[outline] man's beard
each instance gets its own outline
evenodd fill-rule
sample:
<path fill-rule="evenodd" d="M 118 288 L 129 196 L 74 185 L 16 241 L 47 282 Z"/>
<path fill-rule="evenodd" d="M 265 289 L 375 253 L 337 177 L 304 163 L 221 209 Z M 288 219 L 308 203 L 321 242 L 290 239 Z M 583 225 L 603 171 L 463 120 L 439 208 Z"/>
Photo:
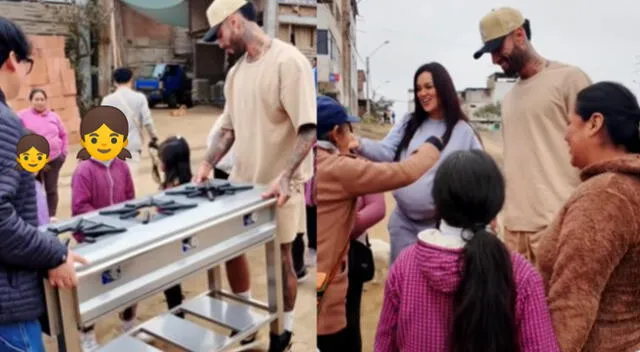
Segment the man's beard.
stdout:
<path fill-rule="evenodd" d="M 242 44 L 244 43 L 234 41 L 230 43 L 230 46 L 232 50 L 232 52 L 227 52 L 228 60 L 230 66 L 233 66 L 237 60 L 241 58 L 244 54 L 246 51 L 246 47 Z"/>
<path fill-rule="evenodd" d="M 506 76 L 513 77 L 518 77 L 520 72 L 524 67 L 526 63 L 528 58 L 526 52 L 515 48 L 514 49 L 511 54 L 507 59 L 508 68 L 504 72 Z"/>

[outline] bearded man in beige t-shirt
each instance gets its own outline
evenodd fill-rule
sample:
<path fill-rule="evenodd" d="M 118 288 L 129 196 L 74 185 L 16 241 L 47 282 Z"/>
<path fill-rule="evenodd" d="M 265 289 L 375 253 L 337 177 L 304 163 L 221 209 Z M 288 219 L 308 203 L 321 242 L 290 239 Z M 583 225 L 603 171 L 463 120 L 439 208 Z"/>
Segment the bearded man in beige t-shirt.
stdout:
<path fill-rule="evenodd" d="M 494 64 L 501 66 L 505 74 L 520 78 L 502 102 L 504 174 L 507 182 L 506 199 L 503 211 L 504 221 L 504 239 L 509 248 L 522 254 L 535 264 L 537 247 L 541 235 L 579 183 L 578 170 L 571 166 L 567 144 L 564 140 L 570 115 L 578 92 L 591 84 L 589 77 L 577 67 L 545 59 L 535 51 L 531 43 L 531 29 L 529 21 L 516 9 L 505 7 L 491 11 L 480 22 L 480 31 L 484 46 L 473 55 L 476 60 L 488 52 Z"/>
<path fill-rule="evenodd" d="M 289 349 L 293 327 L 293 310 L 296 298 L 297 282 L 292 259 L 292 243 L 297 233 L 306 231 L 305 218 L 304 183 L 312 177 L 313 169 L 312 147 L 316 140 L 316 99 L 314 78 L 309 60 L 292 45 L 266 35 L 256 22 L 256 10 L 253 4 L 244 0 L 215 0 L 207 10 L 207 17 L 211 28 L 204 38 L 204 42 L 215 42 L 230 55 L 244 53 L 227 74 L 224 87 L 226 102 L 222 116 L 221 127 L 213 137 L 212 143 L 196 176 L 196 182 L 202 182 L 208 178 L 212 169 L 228 151 L 233 143 L 234 157 L 230 181 L 270 186 L 263 197 L 278 197 L 276 212 L 276 232 L 281 244 L 284 292 L 284 333 L 279 336 L 271 334 L 269 352 L 280 352 Z M 249 294 L 249 270 L 245 257 L 241 256 L 227 264 L 229 282 L 234 292 Z"/>

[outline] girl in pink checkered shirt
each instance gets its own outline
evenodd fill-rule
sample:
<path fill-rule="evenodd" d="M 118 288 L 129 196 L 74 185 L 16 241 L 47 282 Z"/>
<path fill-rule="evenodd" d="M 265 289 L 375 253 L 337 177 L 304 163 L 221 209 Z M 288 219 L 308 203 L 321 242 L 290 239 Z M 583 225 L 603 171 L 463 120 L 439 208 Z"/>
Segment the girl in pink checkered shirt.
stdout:
<path fill-rule="evenodd" d="M 375 352 L 397 351 L 408 352 L 462 352 L 471 351 L 494 352 L 554 352 L 559 350 L 545 298 L 541 278 L 532 265 L 518 254 L 509 252 L 495 234 L 491 233 L 488 226 L 502 208 L 505 196 L 505 181 L 493 159 L 483 151 L 457 151 L 444 160 L 434 176 L 433 198 L 441 219 L 439 229 L 429 229 L 419 233 L 417 243 L 405 250 L 391 268 L 386 285 L 383 306 L 375 343 Z"/>

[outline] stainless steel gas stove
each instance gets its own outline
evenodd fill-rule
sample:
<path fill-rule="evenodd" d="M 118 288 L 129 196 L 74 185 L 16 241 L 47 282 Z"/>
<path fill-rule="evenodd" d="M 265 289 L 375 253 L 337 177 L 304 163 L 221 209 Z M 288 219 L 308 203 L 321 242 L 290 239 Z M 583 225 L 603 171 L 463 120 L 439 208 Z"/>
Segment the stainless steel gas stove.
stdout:
<path fill-rule="evenodd" d="M 89 325 L 108 314 L 121 311 L 127 307 L 183 281 L 186 277 L 201 271 L 207 271 L 209 288 L 206 292 L 167 313 L 151 319 L 127 334 L 119 337 L 103 347 L 102 351 L 158 351 L 135 337 L 137 333 L 142 332 L 188 351 L 227 351 L 235 344 L 269 323 L 273 332 L 279 334 L 283 332 L 282 274 L 280 260 L 280 248 L 275 235 L 275 200 L 261 200 L 263 189 L 245 185 L 229 185 L 226 181 L 214 180 L 209 184 L 199 186 L 187 185 L 76 217 L 62 223 L 44 227 L 52 236 L 71 231 L 80 243 L 73 251 L 91 261 L 89 265 L 77 267 L 80 286 L 74 290 L 54 290 L 45 282 L 49 323 L 52 335 L 57 335 L 61 351 L 80 352 L 78 328 Z M 269 303 L 243 299 L 221 289 L 220 265 L 255 247 L 265 245 L 266 252 Z M 233 337 L 222 335 L 189 320 L 178 318 L 175 314 L 180 312 L 197 317 L 235 331 Z M 250 305 L 255 309 L 250 316 L 234 315 L 240 305 Z"/>

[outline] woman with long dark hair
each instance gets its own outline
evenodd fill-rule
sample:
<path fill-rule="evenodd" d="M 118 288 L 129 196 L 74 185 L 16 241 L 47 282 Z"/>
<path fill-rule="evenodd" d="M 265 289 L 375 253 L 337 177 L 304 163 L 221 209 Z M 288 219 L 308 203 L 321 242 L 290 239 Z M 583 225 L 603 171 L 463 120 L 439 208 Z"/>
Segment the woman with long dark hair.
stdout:
<path fill-rule="evenodd" d="M 444 157 L 457 150 L 482 149 L 481 142 L 468 122 L 468 118 L 462 110 L 454 84 L 447 70 L 440 63 L 432 62 L 419 67 L 414 76 L 414 91 L 415 111 L 408 114 L 394 126 L 381 142 L 362 138 L 351 145 L 359 154 L 373 161 L 386 162 L 404 160 L 430 136 L 439 136 L 445 145 L 442 155 Z M 402 250 L 416 241 L 416 234 L 425 229 L 436 227 L 437 219 L 433 199 L 429 196 L 433 185 L 433 178 L 438 167 L 437 165 L 423 175 L 419 180 L 408 186 L 393 192 L 397 205 L 389 221 L 389 229 L 391 245 L 390 262 L 394 261 Z"/>
<path fill-rule="evenodd" d="M 541 277 L 527 260 L 519 254 L 509 252 L 499 238 L 489 230 L 489 225 L 501 209 L 505 198 L 505 181 L 495 161 L 483 151 L 455 151 L 442 162 L 435 176 L 432 196 L 442 220 L 438 229 L 428 229 L 418 234 L 418 242 L 404 251 L 390 270 L 386 285 L 384 301 L 375 343 L 375 352 L 399 351 L 408 352 L 467 352 L 471 351 L 500 352 L 559 351 L 545 298 Z"/>
<path fill-rule="evenodd" d="M 552 319 L 562 351 L 640 352 L 640 105 L 632 92 L 622 85 L 611 82 L 600 82 L 583 89 L 577 95 L 574 112 L 569 116 L 569 124 L 565 138 L 569 146 L 572 165 L 581 170 L 581 182 L 549 228 L 541 234 L 538 265 L 544 281 Z"/>

